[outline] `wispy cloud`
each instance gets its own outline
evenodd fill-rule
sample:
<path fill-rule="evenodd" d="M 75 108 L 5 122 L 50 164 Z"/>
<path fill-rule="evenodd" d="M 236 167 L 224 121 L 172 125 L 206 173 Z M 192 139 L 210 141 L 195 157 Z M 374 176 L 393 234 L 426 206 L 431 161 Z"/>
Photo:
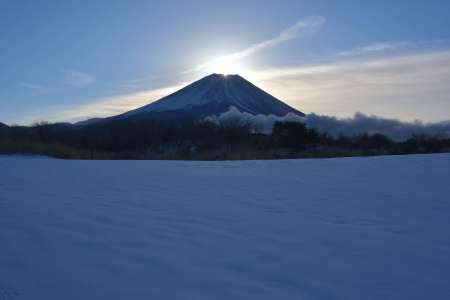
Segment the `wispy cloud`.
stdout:
<path fill-rule="evenodd" d="M 402 48 L 407 46 L 410 44 L 407 42 L 398 42 L 396 43 L 384 42 L 382 43 L 378 43 L 367 45 L 368 46 L 359 47 L 346 51 L 341 52 L 340 55 L 342 56 L 346 56 L 359 55 L 377 52 L 380 52 Z"/>
<path fill-rule="evenodd" d="M 18 84 L 22 87 L 40 94 L 46 94 L 60 90 L 64 88 L 64 86 L 78 87 L 79 88 L 88 86 L 94 83 L 95 79 L 92 75 L 82 72 L 75 70 L 66 70 L 62 79 L 59 80 L 59 82 L 55 82 L 51 85 L 46 85 L 34 83 L 26 82 L 22 82 Z"/>
<path fill-rule="evenodd" d="M 449 120 L 450 99 L 450 51 L 443 51 L 374 59 L 346 60 L 332 63 L 301 67 L 265 70 L 250 74 L 249 78 L 261 87 L 306 113 L 312 112 L 343 117 L 348 117 L 358 111 L 405 120 L 421 119 L 425 121 Z"/>
<path fill-rule="evenodd" d="M 155 82 L 158 80 L 163 78 L 162 76 L 158 75 L 159 76 L 153 75 L 149 75 L 149 76 L 131 79 L 124 81 L 116 86 L 119 90 L 123 91 L 127 91 L 129 92 L 141 90 L 145 89 L 145 86 L 148 86 L 151 82 Z"/>
<path fill-rule="evenodd" d="M 248 79 L 275 96 L 302 111 L 306 113 L 315 113 L 349 118 L 359 111 L 386 117 L 409 121 L 419 119 L 429 122 L 447 120 L 450 107 L 450 51 L 442 51 L 377 59 L 342 60 L 337 62 L 289 68 L 259 70 L 248 73 Z M 97 100 L 86 104 L 67 107 L 56 107 L 44 114 L 19 121 L 27 123 L 38 120 L 63 121 L 75 121 L 93 117 L 103 117 L 119 114 L 150 103 L 179 89 L 188 83 L 184 83 L 157 89 L 140 91 Z"/>
<path fill-rule="evenodd" d="M 145 105 L 178 90 L 188 83 L 182 83 L 184 84 L 169 86 L 161 88 L 130 93 L 98 99 L 92 102 L 84 104 L 69 106 L 62 106 L 54 107 L 46 112 L 33 115 L 19 121 L 22 124 L 29 124 L 37 121 L 46 120 L 54 122 L 74 122 L 91 118 L 100 117 L 106 117 L 116 115 Z"/>
<path fill-rule="evenodd" d="M 19 84 L 21 85 L 20 86 L 33 91 L 41 94 L 45 94 L 50 92 L 54 90 L 54 88 L 38 84 L 23 82 Z"/>
<path fill-rule="evenodd" d="M 67 85 L 75 87 L 83 87 L 88 86 L 94 83 L 95 79 L 92 75 L 82 72 L 75 70 L 68 70 L 64 72 L 64 81 Z"/>
<path fill-rule="evenodd" d="M 138 84 L 128 83 L 123 83 L 118 86 L 121 90 L 129 91 L 133 91 L 139 89 L 140 86 Z"/>
<path fill-rule="evenodd" d="M 134 83 L 136 84 L 146 82 L 152 81 L 157 79 L 161 77 L 159 76 L 153 75 L 149 75 L 149 76 L 137 78 L 131 79 L 126 81 L 125 83 Z"/>
<path fill-rule="evenodd" d="M 282 43 L 302 36 L 309 33 L 313 33 L 323 25 L 327 20 L 321 16 L 311 16 L 299 21 L 292 26 L 283 30 L 276 36 L 270 39 L 256 43 L 240 51 L 224 56 L 218 58 L 212 61 L 205 63 L 185 72 L 185 73 L 198 72 L 207 69 L 212 65 L 216 65 L 221 62 L 225 63 L 237 61 L 263 50 L 273 47 Z"/>

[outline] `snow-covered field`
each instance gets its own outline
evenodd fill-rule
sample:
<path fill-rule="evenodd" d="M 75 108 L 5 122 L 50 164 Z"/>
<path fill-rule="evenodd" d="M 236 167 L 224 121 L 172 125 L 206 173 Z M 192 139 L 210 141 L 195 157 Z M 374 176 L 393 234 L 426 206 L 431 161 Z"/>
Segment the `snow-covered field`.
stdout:
<path fill-rule="evenodd" d="M 450 155 L 269 161 L 223 162 L 118 161 L 68 161 L 38 158 L 0 157 L 0 299 L 296 299 L 450 299 Z"/>

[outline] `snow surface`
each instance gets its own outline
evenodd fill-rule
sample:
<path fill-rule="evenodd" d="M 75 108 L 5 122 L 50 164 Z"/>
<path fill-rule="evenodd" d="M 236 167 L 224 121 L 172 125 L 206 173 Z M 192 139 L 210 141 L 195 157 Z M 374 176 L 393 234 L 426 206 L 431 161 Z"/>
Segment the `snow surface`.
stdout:
<path fill-rule="evenodd" d="M 369 299 L 450 299 L 450 155 L 302 160 L 227 162 L 113 161 L 68 161 L 36 158 L 0 157 L 0 299 Z"/>

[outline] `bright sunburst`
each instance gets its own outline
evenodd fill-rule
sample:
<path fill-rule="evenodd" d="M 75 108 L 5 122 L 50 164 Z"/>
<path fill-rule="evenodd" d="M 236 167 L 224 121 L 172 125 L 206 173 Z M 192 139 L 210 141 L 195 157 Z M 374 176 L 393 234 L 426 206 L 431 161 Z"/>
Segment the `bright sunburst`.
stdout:
<path fill-rule="evenodd" d="M 218 73 L 226 75 L 233 74 L 241 74 L 246 73 L 247 69 L 243 63 L 237 58 L 232 56 L 222 56 L 207 63 L 201 66 L 201 70 L 209 74 L 212 73 Z"/>

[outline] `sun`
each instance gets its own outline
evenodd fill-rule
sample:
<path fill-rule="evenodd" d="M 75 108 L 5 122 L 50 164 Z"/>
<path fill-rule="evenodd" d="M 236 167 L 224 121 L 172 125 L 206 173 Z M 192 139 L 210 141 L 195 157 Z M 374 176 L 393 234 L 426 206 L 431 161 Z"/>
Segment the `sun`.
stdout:
<path fill-rule="evenodd" d="M 243 63 L 239 59 L 232 56 L 224 56 L 215 59 L 203 65 L 203 69 L 209 74 L 214 73 L 225 74 L 223 75 L 240 74 L 245 73 L 247 69 Z"/>

